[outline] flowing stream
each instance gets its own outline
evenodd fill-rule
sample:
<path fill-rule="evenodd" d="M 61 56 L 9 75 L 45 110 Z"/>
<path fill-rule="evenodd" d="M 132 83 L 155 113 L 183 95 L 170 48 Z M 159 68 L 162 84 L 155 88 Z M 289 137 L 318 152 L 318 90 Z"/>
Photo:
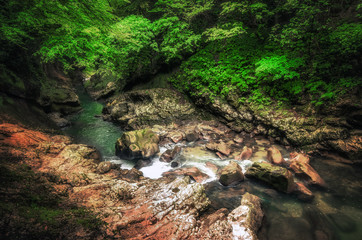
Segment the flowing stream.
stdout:
<path fill-rule="evenodd" d="M 206 162 L 210 162 L 220 167 L 228 165 L 229 160 L 221 160 L 213 153 L 205 150 L 201 147 L 190 144 L 184 144 L 180 159 L 180 167 L 196 167 L 211 177 L 204 184 L 206 192 L 212 203 L 211 208 L 216 209 L 223 207 L 232 210 L 240 204 L 241 196 L 245 190 L 258 196 L 262 199 L 263 207 L 266 217 L 259 235 L 260 240 L 323 240 L 327 239 L 362 240 L 362 170 L 358 167 L 335 162 L 329 159 L 321 159 L 315 158 L 311 159 L 311 164 L 328 184 L 328 189 L 311 189 L 315 196 L 314 200 L 307 203 L 300 201 L 296 197 L 278 192 L 263 184 L 248 180 L 236 186 L 230 187 L 223 187 L 217 180 L 216 174 L 205 166 Z M 120 159 L 114 155 L 114 148 L 116 140 L 121 136 L 122 130 L 112 123 L 104 121 L 100 117 L 103 105 L 91 99 L 82 88 L 78 88 L 78 94 L 83 110 L 70 118 L 72 125 L 64 129 L 65 133 L 74 138 L 76 142 L 90 145 L 97 148 L 105 161 L 115 161 L 122 164 L 122 168 L 130 168 L 134 166 L 133 162 Z M 265 158 L 264 153 L 271 144 L 268 140 L 260 137 L 246 138 L 244 142 L 258 150 L 253 155 L 252 159 L 239 162 L 244 172 L 251 166 L 253 161 L 259 161 Z M 140 169 L 147 178 L 159 178 L 162 173 L 172 169 L 169 163 L 159 162 L 159 155 L 152 160 L 152 165 Z M 286 159 L 289 155 L 289 151 L 282 147 L 274 145 L 279 148 Z M 161 153 L 174 146 L 170 145 L 161 148 Z"/>

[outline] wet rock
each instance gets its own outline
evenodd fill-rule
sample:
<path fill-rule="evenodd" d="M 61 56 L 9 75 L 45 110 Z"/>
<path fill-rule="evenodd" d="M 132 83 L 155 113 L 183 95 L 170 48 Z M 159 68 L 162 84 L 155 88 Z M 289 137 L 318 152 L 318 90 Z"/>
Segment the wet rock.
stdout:
<path fill-rule="evenodd" d="M 52 113 L 48 114 L 48 116 L 52 122 L 53 121 L 58 127 L 62 128 L 70 125 L 70 123 L 67 119 L 63 118 L 59 112 L 55 112 L 57 113 Z"/>
<path fill-rule="evenodd" d="M 271 148 L 267 149 L 267 160 L 272 163 L 275 164 L 285 164 L 285 161 L 281 154 L 281 153 L 278 149 L 274 147 L 269 147 Z"/>
<path fill-rule="evenodd" d="M 158 135 L 153 132 L 152 130 L 148 129 L 143 129 L 141 130 L 132 131 L 123 133 L 122 137 L 117 140 L 116 145 L 116 155 L 122 158 L 131 159 L 148 159 L 160 151 L 158 145 L 159 139 Z"/>
<path fill-rule="evenodd" d="M 113 165 L 111 162 L 107 161 L 105 162 L 103 162 L 99 163 L 98 167 L 97 168 L 97 172 L 101 174 L 103 174 L 108 172 L 113 168 L 112 164 Z"/>
<path fill-rule="evenodd" d="M 208 175 L 202 172 L 196 167 L 192 167 L 190 168 L 181 168 L 170 172 L 166 172 L 161 175 L 166 176 L 189 176 L 193 178 L 196 182 L 201 183 L 208 179 L 209 177 Z"/>
<path fill-rule="evenodd" d="M 164 162 L 168 162 L 168 163 L 175 159 L 177 156 L 181 151 L 181 147 L 177 146 L 176 145 L 173 149 L 169 149 L 167 150 L 161 155 L 160 160 L 160 161 Z"/>
<path fill-rule="evenodd" d="M 289 166 L 296 174 L 305 178 L 307 178 L 310 184 L 317 185 L 322 187 L 326 187 L 326 183 L 325 182 L 317 172 L 307 163 L 296 161 L 292 161 Z"/>
<path fill-rule="evenodd" d="M 138 170 L 144 167 L 150 166 L 152 163 L 150 159 L 141 159 L 137 160 L 137 161 L 134 167 L 134 168 L 138 169 Z"/>
<path fill-rule="evenodd" d="M 294 193 L 297 195 L 298 199 L 302 200 L 303 201 L 311 201 L 314 197 L 313 193 L 302 183 L 298 182 L 295 185 Z"/>
<path fill-rule="evenodd" d="M 174 168 L 178 167 L 180 165 L 179 162 L 175 161 L 171 162 L 171 167 Z"/>
<path fill-rule="evenodd" d="M 222 160 L 226 159 L 226 156 L 219 152 L 216 152 L 216 155 Z"/>
<path fill-rule="evenodd" d="M 246 193 L 242 196 L 241 205 L 235 209 L 229 214 L 228 218 L 228 222 L 232 227 L 232 231 L 233 239 L 243 240 L 246 239 L 254 240 L 258 239 L 256 234 L 261 225 L 262 221 L 264 215 L 261 207 L 260 199 L 256 196 L 249 193 Z"/>
<path fill-rule="evenodd" d="M 294 152 L 290 153 L 290 161 L 289 159 L 290 163 L 292 161 L 296 161 L 309 164 L 310 160 L 308 155 L 304 153 L 301 153 Z"/>
<path fill-rule="evenodd" d="M 168 134 L 168 137 L 175 143 L 181 142 L 185 137 L 185 134 L 182 132 L 172 132 Z"/>
<path fill-rule="evenodd" d="M 240 166 L 235 162 L 234 161 L 230 161 L 230 163 L 226 166 L 220 170 L 220 176 L 219 181 L 222 185 L 227 186 L 231 185 L 232 184 L 236 184 L 244 180 L 244 175 Z"/>
<path fill-rule="evenodd" d="M 250 159 L 253 153 L 253 152 L 252 148 L 250 148 L 246 146 L 244 146 L 242 151 L 241 154 L 235 157 L 235 160 L 245 160 Z"/>
<path fill-rule="evenodd" d="M 217 172 L 219 169 L 219 167 L 211 162 L 206 162 L 205 166 L 215 173 L 217 173 Z"/>
<path fill-rule="evenodd" d="M 194 142 L 198 140 L 199 139 L 199 135 L 193 130 L 191 131 L 187 131 L 186 133 L 186 137 L 185 137 L 187 142 Z"/>
<path fill-rule="evenodd" d="M 263 162 L 256 162 L 249 168 L 245 174 L 246 177 L 251 178 L 257 179 L 266 183 L 272 186 L 278 190 L 284 192 L 289 193 L 294 190 L 295 185 L 292 173 L 285 168 L 278 166 L 272 165 L 271 163 Z"/>
<path fill-rule="evenodd" d="M 210 143 L 206 144 L 206 148 L 212 151 L 216 151 L 221 153 L 226 156 L 229 156 L 231 152 L 231 150 L 230 145 L 222 141 L 223 142 L 217 143 Z"/>
<path fill-rule="evenodd" d="M 133 168 L 129 170 L 127 169 L 122 169 L 121 172 L 121 178 L 125 180 L 127 180 L 133 182 L 137 182 L 143 179 L 143 173 L 137 169 L 135 168 Z"/>

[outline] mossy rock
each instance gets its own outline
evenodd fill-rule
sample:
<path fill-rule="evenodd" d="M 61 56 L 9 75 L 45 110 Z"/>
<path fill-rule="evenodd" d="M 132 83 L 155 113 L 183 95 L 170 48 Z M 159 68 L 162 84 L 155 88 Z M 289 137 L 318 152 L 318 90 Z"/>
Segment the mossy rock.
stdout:
<path fill-rule="evenodd" d="M 153 132 L 152 130 L 148 129 L 143 129 L 139 130 L 126 132 L 117 140 L 116 145 L 116 155 L 122 158 L 131 159 L 148 159 L 155 155 L 155 154 L 159 152 L 159 148 L 158 145 L 159 139 L 158 135 Z"/>
<path fill-rule="evenodd" d="M 236 184 L 244 180 L 244 175 L 243 175 L 241 167 L 235 162 L 234 161 L 230 161 L 230 163 L 220 171 L 220 177 L 219 181 L 222 185 L 227 186 L 234 184 Z"/>
<path fill-rule="evenodd" d="M 284 167 L 276 166 L 266 162 L 256 162 L 249 168 L 245 174 L 246 177 L 251 178 L 257 179 L 270 185 L 280 191 L 288 193 L 294 190 L 295 185 L 292 173 Z"/>

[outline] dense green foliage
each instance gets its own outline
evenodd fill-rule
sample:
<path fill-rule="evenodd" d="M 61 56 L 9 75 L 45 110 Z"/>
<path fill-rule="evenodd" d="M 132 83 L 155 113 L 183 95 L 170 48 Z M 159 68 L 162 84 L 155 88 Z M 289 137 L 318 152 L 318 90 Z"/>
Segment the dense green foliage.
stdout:
<path fill-rule="evenodd" d="M 66 69 L 80 68 L 90 75 L 97 73 L 112 73 L 122 86 L 123 82 L 156 73 L 164 65 L 173 66 L 181 63 L 181 71 L 172 78 L 172 82 L 181 89 L 192 94 L 201 94 L 206 91 L 214 95 L 226 95 L 231 90 L 240 92 L 241 100 L 249 99 L 266 104 L 274 99 L 284 102 L 312 101 L 317 106 L 348 91 L 349 88 L 361 85 L 361 73 L 362 27 L 361 21 L 362 4 L 355 0 L 340 1 L 330 0 L 305 1 L 297 0 L 275 0 L 271 1 L 255 0 L 238 1 L 204 0 L 99 0 L 93 1 L 75 0 L 33 1 L 3 0 L 0 18 L 0 41 L 1 45 L 0 58 L 1 69 L 13 69 L 19 62 L 19 51 L 28 56 L 39 56 L 45 62 L 61 61 Z"/>

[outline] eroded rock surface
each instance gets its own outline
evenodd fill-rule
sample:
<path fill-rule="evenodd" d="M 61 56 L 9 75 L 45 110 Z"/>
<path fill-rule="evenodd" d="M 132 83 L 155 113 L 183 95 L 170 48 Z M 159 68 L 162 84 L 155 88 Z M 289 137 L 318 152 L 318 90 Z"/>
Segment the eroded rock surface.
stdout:
<path fill-rule="evenodd" d="M 173 122 L 171 121 L 188 119 L 197 117 L 199 114 L 195 109 L 192 104 L 187 101 L 180 93 L 170 89 L 150 89 L 146 90 L 138 90 L 125 93 L 110 99 L 104 110 L 105 119 L 117 122 L 123 129 L 138 129 L 151 126 L 155 124 L 167 124 Z"/>
<path fill-rule="evenodd" d="M 116 155 L 128 159 L 148 159 L 160 151 L 158 145 L 159 139 L 158 135 L 153 132 L 152 130 L 148 129 L 143 129 L 141 130 L 132 131 L 128 132 L 124 132 L 121 138 L 117 140 L 116 145 Z"/>

